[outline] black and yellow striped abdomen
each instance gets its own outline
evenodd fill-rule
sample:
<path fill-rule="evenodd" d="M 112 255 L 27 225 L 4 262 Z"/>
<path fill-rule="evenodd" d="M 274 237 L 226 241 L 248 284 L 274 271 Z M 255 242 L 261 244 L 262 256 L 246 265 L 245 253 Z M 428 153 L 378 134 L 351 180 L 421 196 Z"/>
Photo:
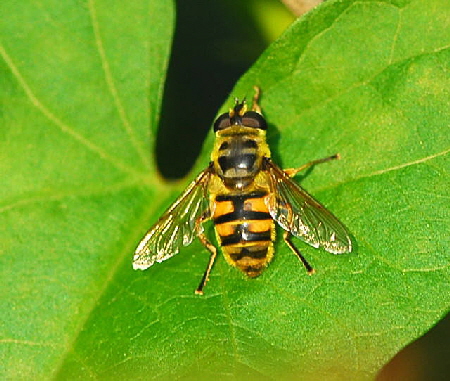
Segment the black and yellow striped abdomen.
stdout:
<path fill-rule="evenodd" d="M 264 199 L 269 193 L 265 190 L 251 190 L 253 191 L 222 194 L 215 195 L 215 206 L 213 218 L 219 243 L 222 248 L 225 257 L 230 264 L 239 268 L 250 277 L 258 276 L 264 269 L 273 257 L 273 241 L 275 237 L 275 226 Z"/>

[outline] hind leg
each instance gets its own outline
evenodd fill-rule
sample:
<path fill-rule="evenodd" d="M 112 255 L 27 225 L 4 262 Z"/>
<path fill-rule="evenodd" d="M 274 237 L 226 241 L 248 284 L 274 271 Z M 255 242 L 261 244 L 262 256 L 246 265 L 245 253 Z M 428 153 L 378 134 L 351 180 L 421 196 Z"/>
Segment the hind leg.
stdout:
<path fill-rule="evenodd" d="M 291 233 L 287 231 L 285 231 L 283 237 L 285 241 L 288 246 L 298 257 L 302 263 L 305 267 L 309 275 L 311 275 L 315 273 L 315 271 L 312 267 L 303 256 L 299 250 L 295 247 L 291 240 Z"/>

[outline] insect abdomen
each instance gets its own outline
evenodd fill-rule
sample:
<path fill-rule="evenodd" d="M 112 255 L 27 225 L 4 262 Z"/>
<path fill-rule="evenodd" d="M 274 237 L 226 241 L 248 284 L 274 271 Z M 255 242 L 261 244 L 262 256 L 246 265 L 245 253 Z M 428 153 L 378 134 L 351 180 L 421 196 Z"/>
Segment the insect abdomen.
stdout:
<path fill-rule="evenodd" d="M 266 190 L 259 190 L 241 194 L 235 194 L 217 195 L 215 199 L 215 209 L 213 218 L 219 242 L 226 258 L 229 263 L 239 268 L 250 277 L 258 276 L 271 260 L 273 255 L 273 242 L 275 234 L 275 228 L 273 220 L 264 201 L 264 197 L 268 194 Z"/>

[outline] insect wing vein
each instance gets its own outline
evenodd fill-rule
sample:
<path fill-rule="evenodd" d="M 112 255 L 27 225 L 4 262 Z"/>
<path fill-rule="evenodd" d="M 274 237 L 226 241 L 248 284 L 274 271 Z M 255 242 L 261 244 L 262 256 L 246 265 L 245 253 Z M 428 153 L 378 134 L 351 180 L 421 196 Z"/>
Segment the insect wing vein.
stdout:
<path fill-rule="evenodd" d="M 273 196 L 269 199 L 268 204 L 270 214 L 278 223 L 283 228 L 312 246 L 317 248 L 321 246 L 330 253 L 337 254 L 351 252 L 352 246 L 350 235 L 345 227 L 336 217 L 298 185 L 282 170 L 269 160 L 267 163 L 271 187 Z"/>
<path fill-rule="evenodd" d="M 156 262 L 161 262 L 169 258 L 178 253 L 181 246 L 186 246 L 190 244 L 197 234 L 196 223 L 209 209 L 209 201 L 207 195 L 208 187 L 211 171 L 211 166 L 199 174 L 196 179 L 192 182 L 180 197 L 174 202 L 153 227 L 149 230 L 141 241 L 136 250 L 133 259 L 133 268 L 143 270 L 151 266 Z"/>

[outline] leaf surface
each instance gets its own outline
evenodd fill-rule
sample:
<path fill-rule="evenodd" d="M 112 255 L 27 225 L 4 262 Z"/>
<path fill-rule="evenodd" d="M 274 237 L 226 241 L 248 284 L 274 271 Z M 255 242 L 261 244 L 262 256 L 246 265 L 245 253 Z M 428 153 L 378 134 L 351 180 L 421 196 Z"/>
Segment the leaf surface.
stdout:
<path fill-rule="evenodd" d="M 48 1 L 18 3 L 6 0 L 0 3 L 2 18 L 0 27 L 1 81 L 0 175 L 2 182 L 0 189 L 1 312 L 2 329 L 1 333 L 2 379 L 50 379 L 68 358 L 95 307 L 123 262 L 128 262 L 139 234 L 139 228 L 158 207 L 158 203 L 147 201 L 161 198 L 157 188 L 162 186 L 151 159 L 173 26 L 173 9 L 170 1 L 137 1 L 130 4 L 117 1 L 88 1 L 84 4 Z"/>
<path fill-rule="evenodd" d="M 171 33 L 172 11 L 170 2 L 133 2 L 133 6 L 91 1 L 84 7 L 41 2 L 33 6 L 3 1 L 0 9 L 7 21 L 1 24 L 2 85 L 1 176 L 5 180 L 0 192 L 2 275 L 2 348 L 7 378 L 108 379 L 249 379 L 357 380 L 372 379 L 383 364 L 401 348 L 425 332 L 446 313 L 449 305 L 449 192 L 450 118 L 448 108 L 450 81 L 450 32 L 446 0 L 350 1 L 328 2 L 296 22 L 261 58 L 239 82 L 231 96 L 251 98 L 253 84 L 263 88 L 262 109 L 270 125 L 268 137 L 275 161 L 287 168 L 339 152 L 343 159 L 318 166 L 301 180 L 304 187 L 345 223 L 354 236 L 355 252 L 336 256 L 295 241 L 317 272 L 311 278 L 279 238 L 274 261 L 259 279 L 247 279 L 219 257 L 202 298 L 193 294 L 209 257 L 197 240 L 170 260 L 139 273 L 131 269 L 132 253 L 141 236 L 173 199 L 180 187 L 159 181 L 152 156 Z M 208 163 L 213 136 L 208 137 L 197 171 Z M 228 100 L 222 111 L 233 103 Z"/>

